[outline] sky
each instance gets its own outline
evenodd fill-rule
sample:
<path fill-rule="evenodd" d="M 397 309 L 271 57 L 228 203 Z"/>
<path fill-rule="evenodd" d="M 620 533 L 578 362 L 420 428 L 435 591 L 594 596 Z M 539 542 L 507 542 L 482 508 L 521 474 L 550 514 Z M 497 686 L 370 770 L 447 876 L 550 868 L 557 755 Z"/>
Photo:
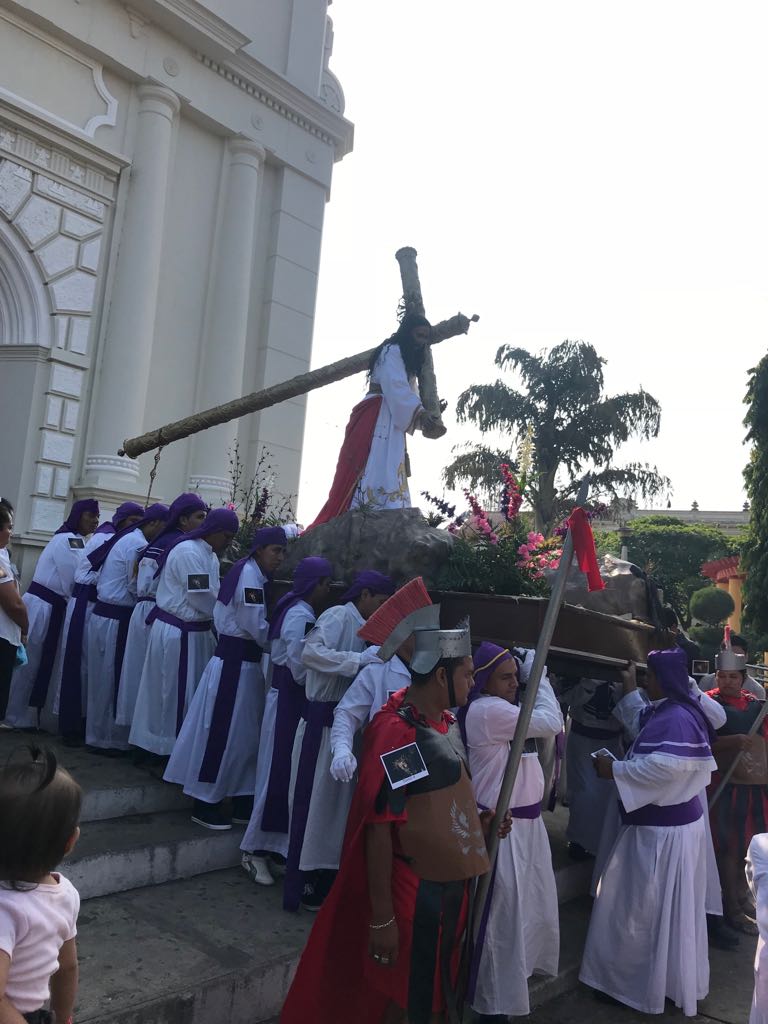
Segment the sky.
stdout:
<path fill-rule="evenodd" d="M 526 3 L 515 0 L 332 0 L 335 40 L 331 66 L 346 92 L 346 116 L 355 123 L 354 151 L 336 166 L 323 235 L 312 368 L 375 345 L 394 331 L 401 288 L 394 252 L 404 244 L 416 247 L 427 314 L 435 322 L 460 311 L 481 316 L 467 337 L 448 340 L 433 350 L 440 394 L 449 402 L 444 439 L 409 441 L 414 505 L 423 489 L 442 495 L 441 468 L 450 461 L 452 446 L 480 437 L 453 415 L 457 397 L 468 385 L 497 379 L 493 358 L 502 343 L 540 351 L 566 339 L 589 341 L 604 358 L 607 393 L 646 389 L 662 403 L 662 425 L 658 439 L 626 443 L 614 462 L 647 461 L 671 479 L 673 508 L 740 509 L 744 501 L 743 401 L 749 369 L 768 351 L 768 67 L 763 50 L 768 31 L 768 3 L 651 0 L 636 5 L 608 0 Z M 326 498 L 348 414 L 366 390 L 360 375 L 309 396 L 298 519 L 309 522 Z"/>

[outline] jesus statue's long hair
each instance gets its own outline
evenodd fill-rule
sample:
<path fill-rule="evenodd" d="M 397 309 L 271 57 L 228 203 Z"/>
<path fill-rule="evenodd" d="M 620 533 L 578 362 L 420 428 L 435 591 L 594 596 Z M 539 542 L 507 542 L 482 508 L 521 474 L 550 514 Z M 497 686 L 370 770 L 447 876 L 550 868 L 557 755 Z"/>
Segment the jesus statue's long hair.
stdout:
<path fill-rule="evenodd" d="M 424 326 L 431 327 L 429 321 L 423 316 L 411 313 L 405 315 L 401 321 L 398 330 L 375 349 L 370 360 L 368 370 L 368 379 L 370 380 L 375 366 L 379 358 L 386 347 L 393 344 L 398 344 L 402 356 L 406 371 L 409 377 L 417 377 L 422 367 L 424 352 L 423 347 L 416 344 L 413 339 L 412 334 L 416 328 Z"/>

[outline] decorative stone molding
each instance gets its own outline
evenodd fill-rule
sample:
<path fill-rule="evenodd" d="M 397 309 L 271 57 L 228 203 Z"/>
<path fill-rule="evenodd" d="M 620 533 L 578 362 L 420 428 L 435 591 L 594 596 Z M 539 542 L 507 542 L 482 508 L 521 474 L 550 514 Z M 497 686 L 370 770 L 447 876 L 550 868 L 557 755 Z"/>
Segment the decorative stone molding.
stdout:
<path fill-rule="evenodd" d="M 236 53 L 251 41 L 249 37 L 241 33 L 226 21 L 212 12 L 208 6 L 195 0 L 133 0 L 131 6 L 126 8 L 130 17 L 148 24 L 147 18 L 152 18 L 156 23 L 169 29 L 176 36 L 182 39 L 185 34 L 193 33 L 197 36 L 202 37 L 231 53 Z"/>
<path fill-rule="evenodd" d="M 138 462 L 125 456 L 121 457 L 116 455 L 102 454 L 92 454 L 85 457 L 85 473 L 117 472 L 125 476 L 138 480 L 140 472 Z"/>
<path fill-rule="evenodd" d="M 191 475 L 189 479 L 189 485 L 191 489 L 196 491 L 202 489 L 223 491 L 229 493 L 231 489 L 231 481 L 227 478 L 221 478 L 214 476 L 209 476 Z"/>

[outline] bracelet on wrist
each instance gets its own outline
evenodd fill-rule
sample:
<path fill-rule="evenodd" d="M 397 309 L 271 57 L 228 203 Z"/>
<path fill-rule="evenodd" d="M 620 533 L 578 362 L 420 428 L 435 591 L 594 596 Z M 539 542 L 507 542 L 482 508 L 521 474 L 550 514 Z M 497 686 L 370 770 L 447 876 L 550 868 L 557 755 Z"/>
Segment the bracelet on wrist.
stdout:
<path fill-rule="evenodd" d="M 380 930 L 390 926 L 396 922 L 396 918 L 394 915 L 389 921 L 379 924 L 369 924 L 369 929 L 374 930 Z"/>

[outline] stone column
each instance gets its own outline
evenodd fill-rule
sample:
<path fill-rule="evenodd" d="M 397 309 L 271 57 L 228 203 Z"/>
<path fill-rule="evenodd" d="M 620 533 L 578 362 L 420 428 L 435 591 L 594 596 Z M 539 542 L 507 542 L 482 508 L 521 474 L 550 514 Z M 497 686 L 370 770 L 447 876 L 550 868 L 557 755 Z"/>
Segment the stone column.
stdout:
<path fill-rule="evenodd" d="M 139 86 L 138 94 L 140 102 L 129 186 L 111 294 L 108 298 L 109 316 L 95 388 L 85 462 L 85 483 L 91 487 L 122 492 L 137 492 L 139 468 L 137 461 L 116 455 L 124 439 L 142 430 L 153 345 L 157 298 L 160 275 L 166 199 L 172 150 L 174 120 L 180 108 L 179 98 L 170 89 L 150 83 Z"/>
<path fill-rule="evenodd" d="M 228 162 L 217 230 L 216 249 L 212 266 L 212 284 L 208 306 L 197 396 L 197 409 L 209 408 L 240 396 L 243 392 L 243 379 L 251 292 L 253 288 L 253 262 L 259 176 L 264 158 L 264 149 L 246 138 L 232 138 L 227 143 Z M 237 424 L 229 423 L 208 430 L 195 436 L 192 441 L 190 485 L 213 505 L 219 505 L 229 495 L 229 478 L 225 475 L 228 464 L 227 452 L 237 431 Z"/>

